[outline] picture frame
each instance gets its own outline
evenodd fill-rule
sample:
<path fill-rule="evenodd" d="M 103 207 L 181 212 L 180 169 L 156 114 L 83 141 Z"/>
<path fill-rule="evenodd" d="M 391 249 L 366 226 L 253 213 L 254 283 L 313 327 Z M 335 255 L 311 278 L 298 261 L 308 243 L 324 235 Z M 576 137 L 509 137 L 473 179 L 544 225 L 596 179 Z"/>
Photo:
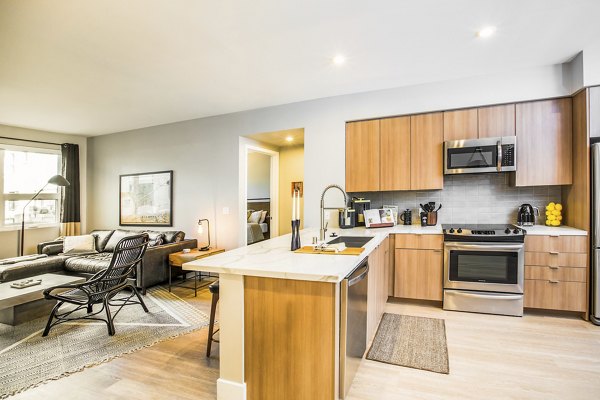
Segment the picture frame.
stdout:
<path fill-rule="evenodd" d="M 173 227 L 173 170 L 168 171 L 162 171 L 142 173 L 126 174 L 119 176 L 119 226 L 132 226 Z"/>
<path fill-rule="evenodd" d="M 303 182 L 301 181 L 297 181 L 299 182 L 291 182 L 291 194 L 293 195 L 295 191 L 298 191 L 300 197 L 303 197 Z"/>

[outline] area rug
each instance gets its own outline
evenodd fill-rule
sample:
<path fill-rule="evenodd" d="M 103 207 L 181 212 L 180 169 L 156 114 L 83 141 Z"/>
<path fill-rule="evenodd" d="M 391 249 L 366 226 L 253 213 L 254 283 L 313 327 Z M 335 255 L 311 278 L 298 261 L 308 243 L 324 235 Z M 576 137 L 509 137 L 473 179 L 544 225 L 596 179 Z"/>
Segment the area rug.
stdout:
<path fill-rule="evenodd" d="M 45 338 L 41 335 L 47 319 L 42 318 L 13 327 L 8 325 L 0 324 L 0 399 L 4 399 L 14 394 L 48 381 L 58 379 L 91 366 L 99 364 L 120 356 L 196 330 L 208 325 L 209 317 L 180 298 L 161 287 L 149 289 L 144 299 L 149 310 L 146 314 L 138 304 L 124 307 L 115 319 L 116 334 L 109 337 L 106 323 L 94 321 L 76 321 L 55 326 Z"/>
<path fill-rule="evenodd" d="M 384 313 L 377 332 L 366 359 L 445 374 L 449 374 L 449 364 L 444 320 L 438 319 Z"/>

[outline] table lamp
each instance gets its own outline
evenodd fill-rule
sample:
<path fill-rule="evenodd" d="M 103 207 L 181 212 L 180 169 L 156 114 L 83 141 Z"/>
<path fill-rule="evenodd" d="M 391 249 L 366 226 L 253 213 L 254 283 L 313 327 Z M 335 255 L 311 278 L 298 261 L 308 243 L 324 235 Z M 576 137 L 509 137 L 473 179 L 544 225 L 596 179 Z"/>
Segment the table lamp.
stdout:
<path fill-rule="evenodd" d="M 45 188 L 49 184 L 51 184 L 62 187 L 67 187 L 71 185 L 63 176 L 59 175 L 55 175 L 50 178 L 47 182 L 29 201 L 23 208 L 22 215 L 21 231 L 20 252 L 20 256 L 23 256 L 24 250 L 24 243 L 25 221 L 25 211 L 27 207 Z"/>
<path fill-rule="evenodd" d="M 203 226 L 203 221 L 206 221 L 207 227 L 208 244 L 206 246 L 199 249 L 201 251 L 208 251 L 210 248 L 210 227 L 209 220 L 207 219 L 200 219 L 198 222 L 199 227 L 198 228 L 198 234 L 202 235 L 204 231 Z"/>

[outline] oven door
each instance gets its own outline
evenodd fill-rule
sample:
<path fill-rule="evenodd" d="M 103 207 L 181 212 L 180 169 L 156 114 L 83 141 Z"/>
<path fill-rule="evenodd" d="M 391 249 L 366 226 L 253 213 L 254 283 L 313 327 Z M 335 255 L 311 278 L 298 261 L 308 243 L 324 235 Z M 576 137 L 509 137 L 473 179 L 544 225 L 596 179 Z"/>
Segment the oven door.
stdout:
<path fill-rule="evenodd" d="M 444 247 L 444 289 L 461 289 L 466 290 L 522 294 L 524 283 L 524 244 L 482 243 L 471 243 L 445 242 Z"/>

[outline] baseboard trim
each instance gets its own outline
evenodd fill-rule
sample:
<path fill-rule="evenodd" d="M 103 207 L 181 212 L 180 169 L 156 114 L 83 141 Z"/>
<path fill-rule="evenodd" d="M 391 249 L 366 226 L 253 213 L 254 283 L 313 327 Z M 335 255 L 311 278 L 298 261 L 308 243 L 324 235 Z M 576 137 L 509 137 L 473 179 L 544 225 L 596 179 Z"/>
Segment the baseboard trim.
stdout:
<path fill-rule="evenodd" d="M 235 382 L 219 378 L 217 381 L 217 400 L 246 400 L 246 383 L 241 383 Z"/>

